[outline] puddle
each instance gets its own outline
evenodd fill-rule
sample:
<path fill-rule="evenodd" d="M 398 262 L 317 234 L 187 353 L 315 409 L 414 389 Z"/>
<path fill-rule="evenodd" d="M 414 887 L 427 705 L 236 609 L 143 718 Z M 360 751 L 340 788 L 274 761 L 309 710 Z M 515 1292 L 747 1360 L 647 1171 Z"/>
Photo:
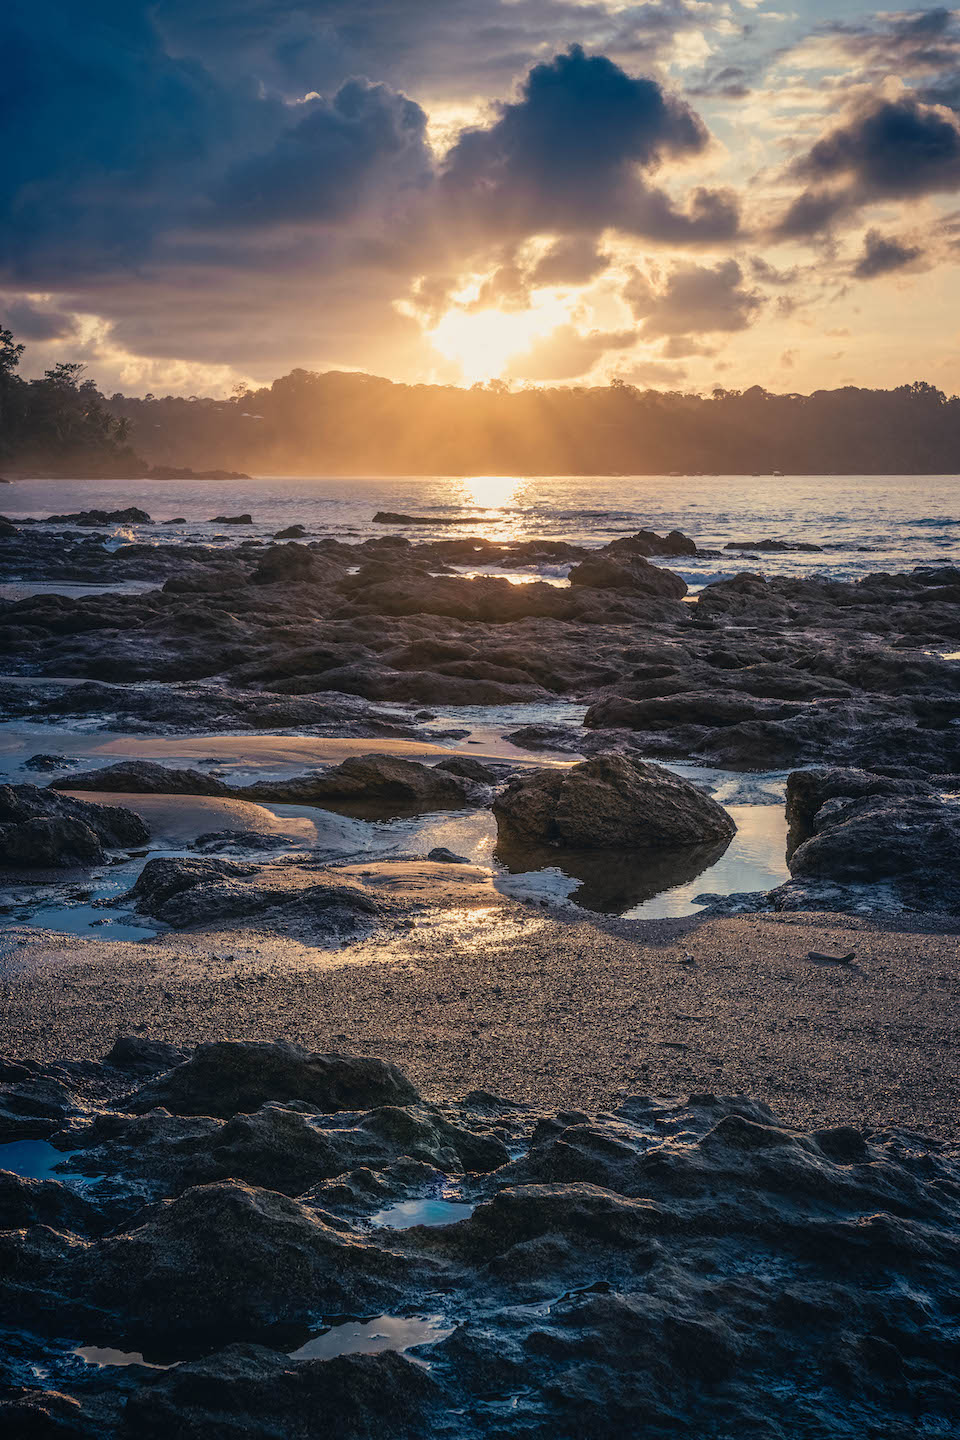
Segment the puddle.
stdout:
<path fill-rule="evenodd" d="M 140 581 L 130 580 L 115 583 L 45 582 L 19 581 L 0 583 L 0 601 L 15 602 L 36 596 L 53 595 L 68 598 L 82 598 L 87 596 L 111 593 L 124 594 L 137 594 L 160 588 L 162 581 Z"/>
<path fill-rule="evenodd" d="M 154 938 L 159 932 L 159 927 L 146 916 L 142 921 L 132 913 L 110 909 L 101 902 L 113 900 L 128 890 L 145 863 L 145 855 L 122 858 L 121 863 L 92 871 L 75 871 L 69 879 L 44 878 L 31 884 L 25 879 L 13 884 L 7 875 L 6 908 L 0 919 L 0 933 L 27 925 L 64 934 L 107 940 L 141 941 Z"/>
<path fill-rule="evenodd" d="M 160 932 L 147 920 L 142 924 L 122 918 L 115 918 L 102 908 L 86 904 L 49 905 L 23 910 L 20 923 L 28 923 L 37 928 L 75 935 L 89 935 L 105 940 L 129 940 L 136 941 L 154 938 Z"/>
<path fill-rule="evenodd" d="M 368 1321 L 351 1321 L 336 1325 L 314 1337 L 289 1356 L 294 1360 L 332 1359 L 338 1356 L 353 1354 L 372 1354 L 388 1351 L 404 1352 L 410 1348 L 443 1340 L 453 1334 L 455 1327 L 445 1324 L 443 1315 L 435 1315 L 409 1317 L 382 1315 Z"/>
<path fill-rule="evenodd" d="M 694 898 L 702 893 L 723 894 L 769 890 L 790 878 L 785 858 L 787 826 L 784 811 L 779 804 L 727 805 L 739 829 L 729 843 L 670 851 L 631 852 L 567 851 L 546 847 L 526 848 L 499 841 L 494 856 L 501 869 L 495 878 L 496 889 L 522 900 L 568 900 L 586 910 L 638 919 L 657 919 L 694 914 L 703 907 Z"/>
<path fill-rule="evenodd" d="M 79 1346 L 72 1353 L 91 1365 L 100 1368 L 137 1365 L 156 1370 L 165 1370 L 174 1368 L 174 1364 L 161 1364 L 146 1361 L 141 1352 L 125 1352 L 117 1349 L 93 1346 Z"/>
<path fill-rule="evenodd" d="M 55 1167 L 64 1163 L 67 1157 L 48 1142 L 41 1140 L 23 1140 L 0 1144 L 0 1169 L 11 1172 L 25 1179 L 66 1181 L 75 1178 L 67 1173 L 55 1174 Z"/>
<path fill-rule="evenodd" d="M 369 1217 L 371 1223 L 376 1226 L 394 1229 L 404 1229 L 416 1226 L 441 1226 L 455 1223 L 468 1218 L 476 1208 L 474 1204 L 437 1198 L 424 1199 L 400 1202 L 376 1212 Z"/>
<path fill-rule="evenodd" d="M 726 895 L 770 890 L 790 879 L 790 873 L 786 861 L 787 822 L 784 810 L 768 805 L 731 805 L 726 807 L 739 828 L 728 848 L 718 861 L 692 880 L 673 887 L 625 912 L 626 918 L 647 919 L 678 917 L 695 913 L 704 907 L 695 900 L 701 893 Z"/>

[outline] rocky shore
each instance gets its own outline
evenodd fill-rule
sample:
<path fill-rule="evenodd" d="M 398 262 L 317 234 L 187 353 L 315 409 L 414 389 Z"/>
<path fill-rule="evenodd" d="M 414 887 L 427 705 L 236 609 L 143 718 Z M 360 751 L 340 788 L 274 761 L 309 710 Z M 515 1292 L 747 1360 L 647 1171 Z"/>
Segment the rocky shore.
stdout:
<path fill-rule="evenodd" d="M 9 740 L 0 790 L 0 864 L 9 901 L 0 915 L 0 1327 L 0 1421 L 12 1436 L 314 1436 L 317 1414 L 335 1414 L 338 1436 L 496 1436 L 951 1436 L 960 1424 L 950 1277 L 956 1265 L 960 823 L 960 570 L 944 567 L 846 582 L 742 573 L 691 594 L 680 571 L 698 547 L 687 535 L 640 530 L 594 550 L 555 539 L 503 543 L 441 534 L 414 545 L 394 531 L 418 517 L 380 511 L 384 533 L 355 544 L 290 527 L 272 542 L 242 538 L 248 515 L 219 514 L 217 543 L 188 545 L 137 506 L 3 524 L 0 577 L 22 593 L 0 603 L 0 713 Z M 711 878 L 739 872 L 758 813 L 780 815 L 779 878 L 762 888 L 711 890 Z M 683 890 L 691 904 L 646 919 L 648 901 Z M 788 542 L 731 539 L 727 551 L 765 554 Z"/>
<path fill-rule="evenodd" d="M 38 1136 L 49 1178 L 1 1177 L 2 1320 L 9 1327 L 0 1415 L 8 1435 L 311 1437 L 324 1413 L 340 1436 L 520 1436 L 723 1433 L 855 1436 L 903 1434 L 921 1419 L 926 1434 L 950 1435 L 959 1421 L 953 1300 L 958 1251 L 957 1158 L 954 1149 L 891 1130 L 789 1127 L 761 1103 L 700 1092 L 678 1103 L 633 1096 L 608 1112 L 538 1110 L 477 1089 L 442 1105 L 426 1102 L 400 1070 L 377 1060 L 315 1053 L 287 1043 L 217 1042 L 189 1050 L 123 1036 L 101 1061 L 5 1065 L 4 1116 L 6 1131 Z"/>

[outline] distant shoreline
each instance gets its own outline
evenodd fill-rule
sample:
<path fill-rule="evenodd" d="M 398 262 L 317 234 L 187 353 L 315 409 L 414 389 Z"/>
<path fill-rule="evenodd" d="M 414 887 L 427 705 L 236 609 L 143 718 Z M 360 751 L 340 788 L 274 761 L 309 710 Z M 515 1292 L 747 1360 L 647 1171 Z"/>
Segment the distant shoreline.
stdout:
<path fill-rule="evenodd" d="M 282 479 L 366 480 L 467 478 L 482 474 L 497 478 L 522 477 L 526 479 L 659 478 L 700 480 L 747 479 L 844 478 L 866 476 L 881 476 L 893 478 L 960 478 L 960 471 L 895 469 L 872 471 L 856 469 L 770 471 L 670 472 L 640 469 L 629 471 L 577 470 L 570 471 L 490 468 L 463 470 L 425 471 L 320 470 L 315 469 L 252 473 L 218 470 L 194 470 L 189 467 L 154 466 L 146 473 L 133 474 L 68 470 L 55 472 L 8 470 L 0 479 L 0 485 L 28 482 L 166 481 L 271 481 Z"/>

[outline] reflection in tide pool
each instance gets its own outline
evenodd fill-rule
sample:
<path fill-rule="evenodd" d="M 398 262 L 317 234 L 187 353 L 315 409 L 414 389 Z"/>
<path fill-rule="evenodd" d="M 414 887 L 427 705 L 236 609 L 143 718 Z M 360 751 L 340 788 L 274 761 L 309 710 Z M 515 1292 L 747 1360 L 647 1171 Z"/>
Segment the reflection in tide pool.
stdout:
<path fill-rule="evenodd" d="M 715 864 L 690 881 L 675 886 L 625 912 L 628 918 L 653 919 L 689 915 L 703 907 L 695 901 L 698 895 L 715 893 L 725 895 L 770 890 L 790 879 L 786 858 L 787 823 L 784 810 L 777 806 L 751 805 L 731 805 L 726 808 L 739 828 L 728 848 Z"/>
<path fill-rule="evenodd" d="M 546 847 L 520 847 L 499 842 L 494 856 L 503 868 L 496 884 L 502 892 L 524 899 L 566 899 L 585 909 L 635 919 L 654 919 L 690 915 L 703 907 L 695 898 L 704 893 L 730 894 L 770 890 L 790 878 L 785 859 L 787 822 L 781 805 L 751 804 L 726 806 L 738 828 L 730 842 L 673 851 L 655 850 L 644 852 L 575 851 Z"/>
<path fill-rule="evenodd" d="M 5 1170 L 26 1179 L 45 1180 L 52 1179 L 66 1180 L 68 1176 L 55 1174 L 55 1167 L 63 1163 L 67 1157 L 45 1140 L 19 1140 L 0 1145 L 0 1170 Z"/>
<path fill-rule="evenodd" d="M 452 1335 L 455 1327 L 445 1324 L 442 1315 L 408 1317 L 381 1315 L 369 1321 L 347 1322 L 334 1326 L 313 1338 L 289 1356 L 294 1360 L 332 1359 L 338 1356 L 353 1354 L 372 1354 L 388 1351 L 403 1352 L 413 1347 L 440 1341 Z"/>
<path fill-rule="evenodd" d="M 471 1216 L 475 1208 L 473 1204 L 433 1197 L 424 1199 L 399 1202 L 374 1213 L 369 1217 L 372 1224 L 382 1228 L 404 1229 L 416 1226 L 440 1226 L 456 1223 Z"/>
<path fill-rule="evenodd" d="M 85 1345 L 76 1348 L 73 1353 L 88 1363 L 99 1368 L 113 1367 L 142 1366 L 147 1369 L 162 1370 L 174 1368 L 172 1364 L 160 1364 L 145 1360 L 142 1352 L 128 1352 L 113 1348 Z"/>

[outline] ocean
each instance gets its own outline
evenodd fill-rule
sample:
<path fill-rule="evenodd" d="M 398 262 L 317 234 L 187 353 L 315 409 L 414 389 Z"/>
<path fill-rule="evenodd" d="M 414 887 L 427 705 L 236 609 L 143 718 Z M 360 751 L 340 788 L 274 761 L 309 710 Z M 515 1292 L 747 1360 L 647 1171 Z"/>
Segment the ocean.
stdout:
<path fill-rule="evenodd" d="M 302 523 L 311 538 L 334 536 L 354 540 L 375 534 L 396 533 L 415 539 L 476 535 L 500 541 L 547 537 L 595 547 L 643 527 L 663 532 L 676 528 L 693 537 L 701 548 L 721 550 L 729 542 L 775 539 L 819 545 L 823 552 L 685 559 L 677 568 L 694 588 L 744 569 L 795 576 L 820 574 L 847 581 L 871 572 L 908 570 L 919 565 L 953 564 L 960 560 L 960 476 L 479 476 L 467 477 L 258 477 L 245 481 L 65 480 L 22 481 L 2 489 L 0 505 L 11 519 L 96 508 L 112 510 L 137 505 L 159 522 L 183 518 L 177 526 L 114 527 L 109 544 L 132 540 L 235 545 L 240 538 L 264 539 L 293 524 Z M 387 527 L 372 522 L 380 510 L 454 523 Z M 250 513 L 250 527 L 218 526 L 211 517 Z"/>

